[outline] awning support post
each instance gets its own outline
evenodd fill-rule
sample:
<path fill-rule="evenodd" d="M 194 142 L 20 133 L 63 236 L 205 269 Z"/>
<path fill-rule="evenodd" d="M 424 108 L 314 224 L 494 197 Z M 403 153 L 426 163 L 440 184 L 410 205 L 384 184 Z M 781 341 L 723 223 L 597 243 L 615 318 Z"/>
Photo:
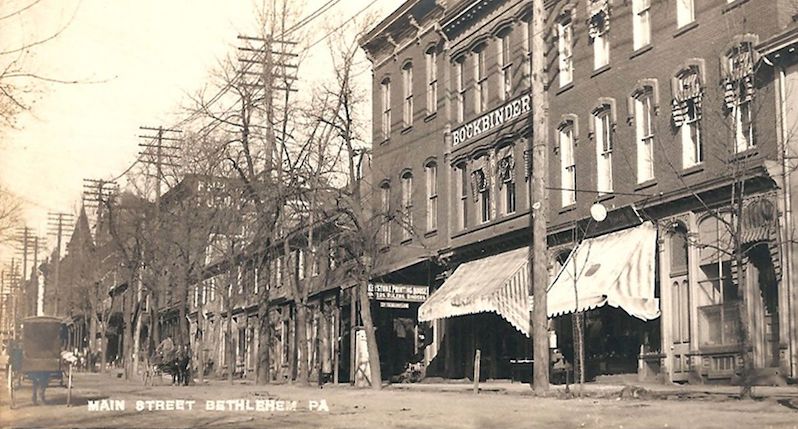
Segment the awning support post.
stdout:
<path fill-rule="evenodd" d="M 477 348 L 475 353 L 474 368 L 474 372 L 473 393 L 478 395 L 479 389 L 480 368 L 481 354 L 481 350 Z"/>

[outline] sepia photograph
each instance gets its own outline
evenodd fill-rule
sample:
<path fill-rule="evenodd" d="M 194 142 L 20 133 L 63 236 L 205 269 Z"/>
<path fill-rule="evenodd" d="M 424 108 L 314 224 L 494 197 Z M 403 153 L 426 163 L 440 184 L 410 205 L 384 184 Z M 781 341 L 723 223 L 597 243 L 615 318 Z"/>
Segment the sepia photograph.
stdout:
<path fill-rule="evenodd" d="M 0 428 L 775 428 L 798 429 L 798 254 L 798 214 L 792 216 L 793 189 L 798 204 L 798 0 L 0 0 Z"/>

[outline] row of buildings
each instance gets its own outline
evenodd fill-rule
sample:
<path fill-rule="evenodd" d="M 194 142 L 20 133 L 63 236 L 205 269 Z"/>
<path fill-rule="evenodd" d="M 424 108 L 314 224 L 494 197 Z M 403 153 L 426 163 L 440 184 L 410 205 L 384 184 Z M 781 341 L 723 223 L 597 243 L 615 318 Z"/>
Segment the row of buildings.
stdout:
<path fill-rule="evenodd" d="M 752 0 L 546 0 L 546 65 L 548 110 L 547 197 L 529 202 L 531 115 L 531 2 L 527 0 L 407 0 L 359 41 L 373 66 L 373 128 L 370 166 L 364 178 L 372 211 L 385 215 L 368 287 L 384 378 L 400 375 L 409 363 L 424 362 L 427 376 L 459 378 L 473 375 L 474 350 L 482 350 L 481 378 L 512 378 L 532 358 L 529 324 L 530 288 L 528 272 L 530 209 L 547 211 L 549 254 L 531 256 L 551 262 L 548 302 L 550 345 L 574 363 L 574 337 L 583 335 L 587 377 L 624 373 L 670 382 L 733 382 L 738 374 L 746 342 L 759 382 L 778 383 L 798 376 L 798 320 L 793 207 L 796 187 L 798 68 L 794 51 L 798 40 L 798 7 L 788 1 Z M 196 268 L 174 268 L 174 273 L 190 273 L 186 288 L 170 290 L 157 307 L 157 336 L 175 335 L 186 318 L 197 369 L 251 376 L 257 370 L 260 329 L 271 328 L 271 372 L 274 382 L 295 379 L 298 359 L 307 359 L 314 380 L 353 381 L 362 367 L 356 291 L 358 279 L 350 257 L 337 254 L 333 219 L 292 236 L 282 252 L 216 257 L 207 245 Z M 110 309 L 107 339 L 135 322 Z M 119 296 L 135 296 L 137 288 L 110 274 L 104 277 Z M 202 191 L 205 179 L 195 177 L 170 193 Z M 287 285 L 289 275 L 301 283 L 306 296 L 299 300 Z M 307 311 L 306 327 L 295 323 L 299 306 Z M 297 352 L 297 337 L 308 342 L 306 357 Z M 269 277 L 259 273 L 259 257 L 267 260 Z M 266 310 L 259 299 L 265 287 L 269 292 Z"/>

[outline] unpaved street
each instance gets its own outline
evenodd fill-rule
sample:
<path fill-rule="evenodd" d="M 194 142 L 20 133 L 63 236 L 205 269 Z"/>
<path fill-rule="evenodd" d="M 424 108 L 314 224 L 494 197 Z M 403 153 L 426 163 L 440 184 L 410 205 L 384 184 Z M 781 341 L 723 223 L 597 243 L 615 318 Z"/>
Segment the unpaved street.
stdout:
<path fill-rule="evenodd" d="M 634 428 L 666 427 L 671 428 L 798 428 L 798 411 L 770 399 L 746 402 L 731 399 L 647 401 L 587 398 L 569 400 L 533 397 L 516 393 L 483 393 L 476 396 L 469 393 L 407 390 L 391 388 L 378 392 L 341 387 L 314 387 L 234 385 L 216 381 L 200 386 L 180 387 L 164 385 L 149 387 L 100 374 L 81 374 L 76 377 L 75 406 L 66 408 L 66 389 L 48 388 L 48 405 L 31 406 L 29 384 L 19 394 L 16 409 L 9 410 L 5 391 L 0 410 L 0 427 L 250 427 L 353 428 L 506 428 L 514 427 L 567 428 L 589 427 Z M 125 410 L 89 411 L 88 400 L 116 400 L 110 406 L 124 402 Z M 177 400 L 194 401 L 192 409 L 173 410 Z M 206 400 L 218 401 L 213 406 L 226 406 L 226 411 L 208 411 Z M 290 410 L 292 401 L 296 401 L 296 410 Z M 136 400 L 143 409 L 136 411 Z M 323 410 L 322 399 L 330 411 Z"/>

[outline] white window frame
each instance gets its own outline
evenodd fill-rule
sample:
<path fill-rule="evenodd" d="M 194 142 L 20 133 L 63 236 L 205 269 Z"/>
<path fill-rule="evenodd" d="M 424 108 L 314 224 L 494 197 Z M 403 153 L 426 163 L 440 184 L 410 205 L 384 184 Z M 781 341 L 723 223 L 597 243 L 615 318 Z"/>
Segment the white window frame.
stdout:
<path fill-rule="evenodd" d="M 432 46 L 425 52 L 426 60 L 427 93 L 426 91 L 427 103 L 427 114 L 430 115 L 437 111 L 438 97 L 438 93 L 437 89 L 438 85 L 437 74 L 437 54 L 436 47 Z"/>
<path fill-rule="evenodd" d="M 651 27 L 650 16 L 651 0 L 633 0 L 632 6 L 633 24 L 633 49 L 637 50 L 651 43 Z"/>
<path fill-rule="evenodd" d="M 412 196 L 413 188 L 413 176 L 411 172 L 405 172 L 401 178 L 402 204 L 402 215 L 403 219 L 402 226 L 402 240 L 405 241 L 412 238 L 413 226 L 413 210 L 412 212 L 413 204 Z"/>
<path fill-rule="evenodd" d="M 677 28 L 681 28 L 695 21 L 695 11 L 694 0 L 676 0 L 677 16 Z"/>
<path fill-rule="evenodd" d="M 437 230 L 438 200 L 437 179 L 437 164 L 434 162 L 430 162 L 425 166 L 426 178 L 427 202 L 427 230 L 428 232 Z"/>
<path fill-rule="evenodd" d="M 463 122 L 465 117 L 466 95 L 467 87 L 465 83 L 465 57 L 459 57 L 454 61 L 455 73 L 455 80 L 457 95 L 457 104 L 456 108 L 457 122 Z"/>
<path fill-rule="evenodd" d="M 571 17 L 570 14 L 560 19 L 557 24 L 558 34 L 558 57 L 559 83 L 561 87 L 565 86 L 573 82 L 573 74 L 574 70 L 573 59 L 573 25 Z"/>
<path fill-rule="evenodd" d="M 611 109 L 608 105 L 594 112 L 593 116 L 596 147 L 597 165 L 597 189 L 600 195 L 611 193 L 613 190 L 613 180 L 612 157 L 613 144 L 612 137 L 612 118 Z"/>
<path fill-rule="evenodd" d="M 638 184 L 655 179 L 654 168 L 654 107 L 653 88 L 646 87 L 634 97 L 634 113 L 637 148 L 637 180 Z"/>
<path fill-rule="evenodd" d="M 484 44 L 479 46 L 474 50 L 473 61 L 474 87 L 475 91 L 474 104 L 475 113 L 479 114 L 483 112 L 487 109 L 488 87 L 488 83 L 486 65 L 486 47 Z"/>
<path fill-rule="evenodd" d="M 408 62 L 402 67 L 403 93 L 403 124 L 405 129 L 413 125 L 413 115 L 414 111 L 413 96 L 413 68 L 412 63 Z"/>
<path fill-rule="evenodd" d="M 573 122 L 569 121 L 561 126 L 558 131 L 561 169 L 561 203 L 562 207 L 567 207 L 576 203 L 576 183 L 575 146 L 575 126 Z"/>
<path fill-rule="evenodd" d="M 508 27 L 499 33 L 497 47 L 497 57 L 499 69 L 499 94 L 502 101 L 509 99 L 512 95 L 512 50 L 510 40 L 511 28 Z"/>
<path fill-rule="evenodd" d="M 610 60 L 610 55 L 609 32 L 605 32 L 595 36 L 593 39 L 594 67 L 595 71 L 609 64 Z"/>
<path fill-rule="evenodd" d="M 460 229 L 466 229 L 468 225 L 468 175 L 466 163 L 464 162 L 456 166 L 456 174 L 458 175 L 458 179 L 459 215 Z"/>
<path fill-rule="evenodd" d="M 390 80 L 384 80 L 381 84 L 382 117 L 382 136 L 384 140 L 390 139 L 391 127 L 391 96 L 390 98 L 391 90 L 391 85 Z"/>
<path fill-rule="evenodd" d="M 382 237 L 383 241 L 383 245 L 388 246 L 391 242 L 391 230 L 389 221 L 390 203 L 390 186 L 386 184 L 381 187 L 381 200 L 382 208 L 384 219 L 382 224 L 383 226 Z"/>

